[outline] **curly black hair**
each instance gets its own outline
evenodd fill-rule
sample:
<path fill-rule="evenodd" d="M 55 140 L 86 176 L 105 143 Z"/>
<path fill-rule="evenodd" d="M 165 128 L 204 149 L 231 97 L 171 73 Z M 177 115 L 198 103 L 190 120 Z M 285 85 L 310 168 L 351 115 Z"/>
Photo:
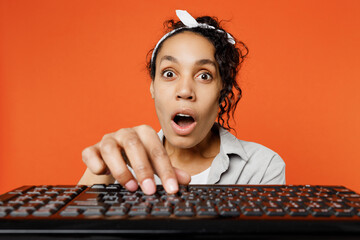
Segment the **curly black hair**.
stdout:
<path fill-rule="evenodd" d="M 234 113 L 237 105 L 242 96 L 242 91 L 236 80 L 237 74 L 244 60 L 248 53 L 248 48 L 244 43 L 235 39 L 236 43 L 235 46 L 228 41 L 228 37 L 226 31 L 219 25 L 221 24 L 216 17 L 203 16 L 196 18 L 198 23 L 203 23 L 215 27 L 215 29 L 198 27 L 190 28 L 185 27 L 181 21 L 167 20 L 164 24 L 167 33 L 175 29 L 181 28 L 170 35 L 167 39 L 182 32 L 187 31 L 197 33 L 208 39 L 212 43 L 215 48 L 215 58 L 219 66 L 219 71 L 222 81 L 222 90 L 220 91 L 219 104 L 220 111 L 219 111 L 217 119 L 218 123 L 224 128 L 228 130 L 233 129 L 229 124 L 230 116 L 234 117 Z M 147 68 L 153 81 L 155 79 L 156 65 L 156 57 L 166 39 L 155 49 L 153 61 L 149 59 L 147 64 Z M 154 51 L 154 48 L 149 52 L 148 57 Z M 226 114 L 226 120 L 222 117 Z"/>

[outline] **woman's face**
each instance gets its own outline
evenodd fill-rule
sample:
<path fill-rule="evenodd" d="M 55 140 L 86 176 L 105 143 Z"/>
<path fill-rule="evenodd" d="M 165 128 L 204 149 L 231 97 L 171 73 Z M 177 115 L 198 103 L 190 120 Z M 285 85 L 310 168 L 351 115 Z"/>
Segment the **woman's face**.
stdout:
<path fill-rule="evenodd" d="M 158 118 L 167 141 L 168 141 L 174 146 L 181 148 L 190 148 L 195 146 L 205 139 L 214 123 L 218 113 L 218 102 L 222 85 L 218 65 L 214 57 L 215 49 L 210 41 L 198 34 L 189 31 L 185 31 L 165 40 L 157 56 L 155 78 L 150 87 L 151 94 L 155 102 L 155 106 Z"/>

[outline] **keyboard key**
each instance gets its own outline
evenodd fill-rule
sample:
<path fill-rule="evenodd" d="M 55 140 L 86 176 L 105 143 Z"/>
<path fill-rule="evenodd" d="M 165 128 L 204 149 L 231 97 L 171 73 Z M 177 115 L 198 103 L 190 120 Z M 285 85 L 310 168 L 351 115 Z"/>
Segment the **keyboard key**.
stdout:
<path fill-rule="evenodd" d="M 156 216 L 170 216 L 172 212 L 172 210 L 171 206 L 167 206 L 163 204 L 157 204 L 153 206 L 151 213 L 151 215 Z"/>
<path fill-rule="evenodd" d="M 120 184 L 110 184 L 106 186 L 106 189 L 120 190 L 122 187 Z"/>
<path fill-rule="evenodd" d="M 258 197 L 244 197 L 244 201 L 248 201 L 253 202 L 260 203 L 264 200 L 262 198 Z"/>
<path fill-rule="evenodd" d="M 320 203 L 314 202 L 307 202 L 305 204 L 304 202 L 304 206 L 309 210 L 316 209 L 324 208 L 325 210 L 326 206 Z"/>
<path fill-rule="evenodd" d="M 240 204 L 239 205 L 242 210 L 245 208 L 257 208 L 259 205 L 257 203 L 251 202 L 243 202 Z"/>
<path fill-rule="evenodd" d="M 174 212 L 175 216 L 193 216 L 195 215 L 194 208 L 192 205 L 193 204 L 183 203 L 178 203 L 180 204 L 176 204 L 174 208 Z"/>
<path fill-rule="evenodd" d="M 267 197 L 271 197 L 275 196 L 274 192 L 260 192 L 257 194 L 261 197 L 265 198 L 266 200 Z"/>
<path fill-rule="evenodd" d="M 355 202 L 360 203 L 360 197 L 350 197 L 346 199 L 351 202 Z"/>
<path fill-rule="evenodd" d="M 33 210 L 33 211 L 41 207 L 43 204 L 37 203 L 26 203 L 28 204 L 24 204 L 18 208 L 21 209 L 26 209 Z"/>
<path fill-rule="evenodd" d="M 137 203 L 141 201 L 141 198 L 137 197 L 125 197 L 127 198 L 123 197 L 124 201 L 128 203 L 133 204 Z"/>
<path fill-rule="evenodd" d="M 63 210 L 60 213 L 61 216 L 68 217 L 75 217 L 79 215 L 81 211 L 79 208 L 67 208 Z"/>
<path fill-rule="evenodd" d="M 308 197 L 308 201 L 313 202 L 319 202 L 320 203 L 325 201 L 321 198 L 319 197 L 318 197 Z"/>
<path fill-rule="evenodd" d="M 100 194 L 92 193 L 84 192 L 86 193 L 82 194 L 76 198 L 75 202 L 92 201 L 98 201 L 102 195 Z"/>
<path fill-rule="evenodd" d="M 262 216 L 263 214 L 262 210 L 260 208 L 256 207 L 244 207 L 246 208 L 242 208 L 242 211 L 244 215 L 249 216 Z"/>
<path fill-rule="evenodd" d="M 4 217 L 5 216 L 13 210 L 13 208 L 9 207 L 0 206 L 0 217 Z"/>
<path fill-rule="evenodd" d="M 301 208 L 303 205 L 301 203 L 295 202 L 286 202 L 281 205 L 284 207 L 285 211 L 286 210 L 290 208 Z"/>
<path fill-rule="evenodd" d="M 330 217 L 332 214 L 331 210 L 322 208 L 315 208 L 311 210 L 311 214 L 316 217 Z"/>
<path fill-rule="evenodd" d="M 7 193 L 10 194 L 23 194 L 29 190 L 33 189 L 34 188 L 36 187 L 32 186 L 23 186 L 21 187 L 20 187 L 9 192 Z"/>
<path fill-rule="evenodd" d="M 45 194 L 48 194 L 57 195 L 64 192 L 64 190 L 62 189 L 50 189 L 46 191 Z"/>
<path fill-rule="evenodd" d="M 106 213 L 105 215 L 110 216 L 123 216 L 127 214 L 128 210 L 128 208 L 122 207 L 110 207 Z"/>
<path fill-rule="evenodd" d="M 29 201 L 29 203 L 40 204 L 45 204 L 49 202 L 50 201 L 49 199 L 39 198 L 37 198 L 39 197 L 35 198 Z"/>
<path fill-rule="evenodd" d="M 278 208 L 280 207 L 280 203 L 274 202 L 263 202 L 262 201 L 261 206 L 265 211 L 267 208 Z"/>
<path fill-rule="evenodd" d="M 287 213 L 281 208 L 266 208 L 265 213 L 267 214 L 265 215 L 272 216 L 283 216 Z"/>
<path fill-rule="evenodd" d="M 51 203 L 49 204 L 43 205 L 41 208 L 51 209 L 56 211 L 57 210 L 61 208 L 64 204 L 56 203 Z"/>
<path fill-rule="evenodd" d="M 351 209 L 333 209 L 334 215 L 340 217 L 352 217 L 354 215 L 354 211 Z"/>
<path fill-rule="evenodd" d="M 102 202 L 94 201 L 74 201 L 69 204 L 69 206 L 79 206 L 77 207 L 84 206 L 101 206 L 105 207 L 107 205 Z"/>
<path fill-rule="evenodd" d="M 287 210 L 289 214 L 289 215 L 294 216 L 302 216 L 304 217 L 309 215 L 308 211 L 304 208 L 288 208 Z"/>
<path fill-rule="evenodd" d="M 304 202 L 306 199 L 302 197 L 288 197 L 287 200 L 291 202 Z"/>
<path fill-rule="evenodd" d="M 10 214 L 11 216 L 16 217 L 25 217 L 32 213 L 32 210 L 28 209 L 19 209 L 12 211 Z"/>
<path fill-rule="evenodd" d="M 197 209 L 197 215 L 200 216 L 217 216 L 218 214 L 218 213 L 214 207 L 212 208 L 201 208 Z"/>
<path fill-rule="evenodd" d="M 236 217 L 240 216 L 240 212 L 238 207 L 222 207 L 220 208 L 220 212 L 219 214 L 224 217 Z"/>
<path fill-rule="evenodd" d="M 83 213 L 84 216 L 102 216 L 104 213 L 105 212 L 104 209 L 98 208 L 87 208 Z"/>
<path fill-rule="evenodd" d="M 345 204 L 346 203 L 332 202 L 326 202 L 325 205 L 329 210 L 334 209 L 349 209 L 350 207 Z"/>
<path fill-rule="evenodd" d="M 128 214 L 130 215 L 128 216 L 147 216 L 149 214 L 150 210 L 150 208 L 144 207 L 139 207 L 135 208 L 131 208 Z"/>
<path fill-rule="evenodd" d="M 290 192 L 276 192 L 276 195 L 282 197 L 290 197 L 294 196 L 294 194 Z"/>
<path fill-rule="evenodd" d="M 95 184 L 93 185 L 92 185 L 91 189 L 105 189 L 106 187 L 106 185 L 104 184 Z"/>
<path fill-rule="evenodd" d="M 277 191 L 276 188 L 270 188 L 267 187 L 263 188 L 263 191 L 266 192 L 276 192 Z"/>
<path fill-rule="evenodd" d="M 33 216 L 42 217 L 46 217 L 51 215 L 56 212 L 54 209 L 48 208 L 41 208 L 43 209 L 39 209 L 32 213 Z"/>
<path fill-rule="evenodd" d="M 143 201 L 153 204 L 160 202 L 160 201 L 159 197 L 155 196 L 157 197 L 149 196 L 143 196 L 142 199 Z"/>
<path fill-rule="evenodd" d="M 176 195 L 172 194 L 166 195 L 168 194 L 164 195 L 160 198 L 164 201 L 169 202 L 173 204 L 175 204 L 183 201 L 184 200 L 180 197 Z"/>
<path fill-rule="evenodd" d="M 284 202 L 284 198 L 280 197 L 267 197 L 266 200 L 274 202 Z"/>

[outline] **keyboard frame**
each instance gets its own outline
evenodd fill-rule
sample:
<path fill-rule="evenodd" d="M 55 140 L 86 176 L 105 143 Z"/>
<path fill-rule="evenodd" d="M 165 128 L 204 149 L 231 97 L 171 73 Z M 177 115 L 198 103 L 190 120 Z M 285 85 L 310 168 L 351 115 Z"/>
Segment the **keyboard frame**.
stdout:
<path fill-rule="evenodd" d="M 132 235 L 139 236 L 145 235 L 160 236 L 184 234 L 194 236 L 206 235 L 210 237 L 219 236 L 258 235 L 280 235 L 303 236 L 307 235 L 336 236 L 351 236 L 360 237 L 360 216 L 344 217 L 317 217 L 310 215 L 305 217 L 299 216 L 295 217 L 286 215 L 281 217 L 264 215 L 260 217 L 254 216 L 246 216 L 242 214 L 237 217 L 210 217 L 206 216 L 188 217 L 171 217 L 150 216 L 144 217 L 140 216 L 136 217 L 123 216 L 89 217 L 80 216 L 74 217 L 64 217 L 59 215 L 60 211 L 49 217 L 37 217 L 33 216 L 23 217 L 14 217 L 8 216 L 0 218 L 0 236 L 11 234 L 19 235 L 23 234 L 56 235 L 73 235 L 90 236 L 94 235 L 109 236 L 117 235 L 120 236 Z M 194 187 L 260 187 L 283 187 L 288 185 L 191 185 Z M 340 186 L 328 186 L 320 185 L 324 187 L 342 187 Z M 73 202 L 80 194 L 72 200 Z"/>

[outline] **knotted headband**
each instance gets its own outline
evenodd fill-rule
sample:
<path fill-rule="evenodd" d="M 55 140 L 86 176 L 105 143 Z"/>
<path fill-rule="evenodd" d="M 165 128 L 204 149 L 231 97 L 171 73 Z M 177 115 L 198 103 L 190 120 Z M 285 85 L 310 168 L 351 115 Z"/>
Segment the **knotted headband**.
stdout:
<path fill-rule="evenodd" d="M 153 62 L 154 58 L 154 56 L 160 44 L 167 38 L 173 34 L 181 29 L 188 28 L 194 28 L 198 27 L 203 28 L 213 29 L 215 30 L 215 27 L 207 24 L 205 23 L 198 23 L 187 11 L 183 10 L 176 10 L 176 14 L 180 20 L 185 26 L 173 30 L 167 33 L 159 40 L 154 49 L 152 53 L 151 62 Z M 233 37 L 228 33 L 222 30 L 218 29 L 216 29 L 216 31 L 223 32 L 227 33 L 227 41 L 232 44 L 234 45 L 235 41 Z"/>

